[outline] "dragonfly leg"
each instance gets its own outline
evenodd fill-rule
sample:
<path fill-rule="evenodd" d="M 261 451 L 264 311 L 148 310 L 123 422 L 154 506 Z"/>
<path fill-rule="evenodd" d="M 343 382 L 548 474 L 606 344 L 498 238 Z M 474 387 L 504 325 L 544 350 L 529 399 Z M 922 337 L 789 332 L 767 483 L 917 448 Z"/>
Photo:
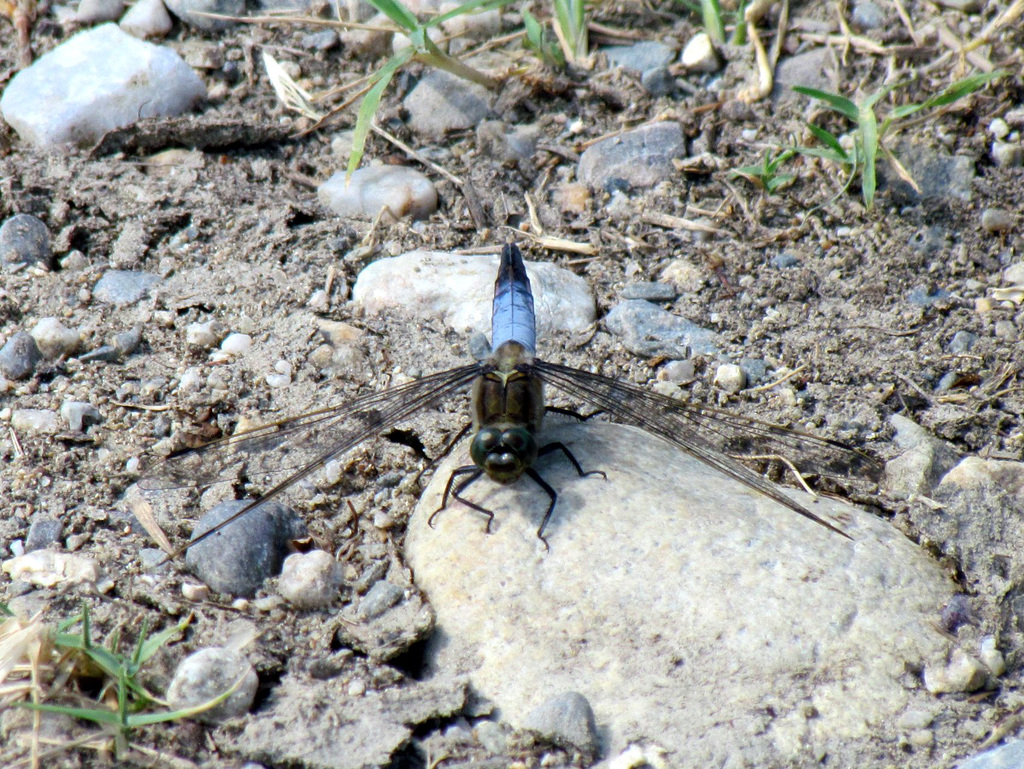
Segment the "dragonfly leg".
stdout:
<path fill-rule="evenodd" d="M 555 406 L 545 406 L 545 413 L 552 413 L 557 414 L 575 419 L 581 422 L 585 422 L 596 416 L 605 413 L 604 411 L 599 409 L 587 414 L 581 414 L 571 409 Z"/>
<path fill-rule="evenodd" d="M 550 498 L 550 503 L 541 522 L 540 526 L 537 531 L 537 536 L 543 543 L 546 551 L 550 551 L 550 547 L 547 539 L 543 536 L 543 532 L 547 525 L 551 517 L 557 501 L 557 494 L 553 488 L 542 478 L 536 470 L 532 468 L 528 468 L 525 473 L 538 484 Z"/>
<path fill-rule="evenodd" d="M 595 475 L 599 475 L 606 480 L 606 474 L 602 471 L 598 470 L 585 472 L 578 461 L 568 448 L 562 442 L 554 442 L 546 445 L 539 450 L 538 456 L 540 456 L 557 451 L 561 451 L 577 472 L 580 477 L 587 477 Z"/>
<path fill-rule="evenodd" d="M 442 497 L 442 504 L 431 515 L 428 519 L 428 525 L 433 526 L 433 521 L 438 514 L 447 507 L 450 496 L 467 506 L 487 516 L 486 532 L 490 533 L 494 516 L 493 512 L 463 497 L 462 493 L 483 475 L 484 471 L 475 465 L 467 465 L 456 469 L 450 475 Z M 456 479 L 464 476 L 469 476 L 463 480 L 453 489 Z"/>
<path fill-rule="evenodd" d="M 467 423 L 449 442 L 442 450 L 439 454 L 429 460 L 425 466 L 415 475 L 414 482 L 418 483 L 421 477 L 439 462 L 448 456 L 457 444 L 462 440 L 472 427 L 472 423 Z"/>

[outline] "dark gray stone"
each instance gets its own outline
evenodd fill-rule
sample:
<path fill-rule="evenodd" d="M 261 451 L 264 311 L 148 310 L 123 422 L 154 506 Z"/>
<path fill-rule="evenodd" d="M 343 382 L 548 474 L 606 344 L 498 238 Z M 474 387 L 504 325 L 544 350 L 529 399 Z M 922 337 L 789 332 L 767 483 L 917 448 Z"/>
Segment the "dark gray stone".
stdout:
<path fill-rule="evenodd" d="M 665 355 L 672 358 L 684 359 L 697 355 L 716 355 L 719 350 L 717 335 L 712 331 L 703 328 L 686 319 L 672 314 L 646 301 L 628 300 L 616 305 L 605 319 L 607 329 L 622 339 L 624 345 L 633 353 L 643 356 Z"/>
<path fill-rule="evenodd" d="M 11 336 L 0 350 L 0 372 L 8 378 L 17 380 L 29 377 L 32 373 L 36 365 L 43 357 L 33 337 L 28 332 L 20 331 Z"/>
<path fill-rule="evenodd" d="M 551 698 L 529 713 L 523 723 L 523 727 L 564 748 L 572 750 L 578 750 L 590 756 L 596 755 L 599 742 L 593 711 L 587 699 L 577 692 L 568 692 Z"/>
<path fill-rule="evenodd" d="M 879 189 L 890 189 L 894 198 L 900 202 L 915 203 L 923 200 L 953 198 L 964 201 L 970 201 L 972 194 L 972 182 L 976 175 L 974 158 L 964 155 L 953 156 L 936 151 L 934 148 L 903 142 L 895 154 L 919 187 L 920 192 L 916 191 L 894 171 L 889 163 L 878 163 Z"/>
<path fill-rule="evenodd" d="M 920 286 L 912 289 L 907 296 L 907 301 L 921 307 L 928 307 L 941 301 L 948 299 L 950 295 L 948 291 L 929 287 Z"/>
<path fill-rule="evenodd" d="M 99 280 L 94 287 L 93 295 L 96 300 L 103 302 L 121 305 L 132 304 L 142 299 L 147 293 L 150 288 L 160 282 L 160 277 L 154 274 L 134 271 L 108 270 Z"/>
<path fill-rule="evenodd" d="M 749 358 L 743 358 L 737 363 L 746 376 L 748 385 L 755 385 L 764 380 L 770 367 L 767 362 L 761 359 Z"/>
<path fill-rule="evenodd" d="M 641 282 L 626 285 L 622 290 L 620 295 L 623 300 L 645 300 L 651 302 L 673 301 L 678 294 L 674 287 L 666 283 L 656 282 Z"/>
<path fill-rule="evenodd" d="M 114 347 L 123 355 L 128 355 L 135 351 L 141 342 L 142 334 L 141 328 L 135 327 L 126 331 L 117 334 L 115 338 Z"/>
<path fill-rule="evenodd" d="M 675 79 L 667 67 L 659 67 L 645 71 L 641 75 L 641 83 L 646 90 L 653 96 L 664 96 L 672 93 L 675 89 Z"/>
<path fill-rule="evenodd" d="M 63 531 L 62 522 L 56 519 L 37 516 L 32 521 L 25 542 L 25 551 L 30 552 L 47 548 L 51 545 L 60 543 Z"/>
<path fill-rule="evenodd" d="M 770 261 L 770 265 L 777 269 L 787 269 L 801 266 L 801 260 L 797 255 L 790 251 L 784 251 L 774 256 Z"/>
<path fill-rule="evenodd" d="M 339 40 L 336 30 L 328 29 L 306 34 L 300 40 L 300 46 L 305 49 L 310 49 L 320 51 L 326 51 L 335 47 L 339 44 Z"/>
<path fill-rule="evenodd" d="M 792 91 L 792 86 L 796 85 L 834 92 L 837 79 L 835 57 L 831 50 L 825 47 L 818 47 L 803 53 L 781 59 L 775 71 L 775 84 L 771 98 L 776 101 L 790 101 L 799 100 L 808 101 L 809 99 Z"/>
<path fill-rule="evenodd" d="M 290 552 L 290 542 L 307 534 L 305 524 L 295 512 L 279 503 L 270 501 L 261 505 L 216 533 L 188 549 L 186 556 L 186 566 L 210 587 L 219 592 L 235 596 L 252 597 L 267 578 L 278 575 L 284 560 Z M 230 500 L 217 505 L 198 522 L 193 533 L 193 540 L 229 518 L 251 502 L 247 500 Z"/>
<path fill-rule="evenodd" d="M 977 340 L 977 335 L 967 331 L 961 330 L 956 333 L 947 346 L 947 351 L 952 354 L 960 354 L 967 353 L 974 345 Z"/>
<path fill-rule="evenodd" d="M 604 187 L 610 179 L 622 178 L 633 187 L 642 188 L 650 187 L 672 176 L 675 172 L 672 160 L 686 156 L 686 149 L 680 124 L 673 121 L 663 121 L 639 128 L 614 137 L 610 137 L 591 146 L 582 154 L 578 168 L 578 179 L 596 190 Z"/>
<path fill-rule="evenodd" d="M 12 264 L 28 264 L 37 263 L 50 267 L 52 259 L 50 234 L 46 224 L 36 217 L 28 214 L 18 214 L 6 220 L 0 228 L 0 262 Z"/>

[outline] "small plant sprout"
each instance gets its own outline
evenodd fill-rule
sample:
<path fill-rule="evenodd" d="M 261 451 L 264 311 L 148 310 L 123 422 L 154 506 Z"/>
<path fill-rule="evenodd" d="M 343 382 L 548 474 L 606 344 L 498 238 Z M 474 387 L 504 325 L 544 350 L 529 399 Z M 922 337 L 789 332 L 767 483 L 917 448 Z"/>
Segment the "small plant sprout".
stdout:
<path fill-rule="evenodd" d="M 937 95 L 923 102 L 894 107 L 880 123 L 875 110 L 878 103 L 895 89 L 896 85 L 885 86 L 867 97 L 859 104 L 843 96 L 808 87 L 794 86 L 794 91 L 820 101 L 849 120 L 853 125 L 847 148 L 833 133 L 809 123 L 808 128 L 821 145 L 820 147 L 793 147 L 794 151 L 807 156 L 818 157 L 837 164 L 849 175 L 844 188 L 860 175 L 863 201 L 867 209 L 872 209 L 877 186 L 876 164 L 879 154 L 884 154 L 902 178 L 913 184 L 910 176 L 895 157 L 885 143 L 898 127 L 898 122 L 922 110 L 949 105 L 985 86 L 1006 73 L 999 71 L 973 75 L 956 82 Z"/>
<path fill-rule="evenodd" d="M 782 174 L 778 172 L 782 165 L 796 154 L 793 149 L 782 150 L 773 159 L 770 150 L 766 149 L 761 164 L 741 167 L 733 170 L 729 174 L 731 178 L 741 177 L 746 179 L 771 194 L 790 182 L 795 176 L 791 174 Z"/>

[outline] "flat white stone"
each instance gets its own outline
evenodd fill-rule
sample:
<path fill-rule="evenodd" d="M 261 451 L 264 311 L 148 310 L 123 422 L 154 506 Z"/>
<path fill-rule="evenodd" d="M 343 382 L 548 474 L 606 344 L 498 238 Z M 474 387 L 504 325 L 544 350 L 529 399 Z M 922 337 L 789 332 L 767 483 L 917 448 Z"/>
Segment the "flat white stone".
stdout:
<path fill-rule="evenodd" d="M 728 479 L 642 431 L 595 422 L 557 425 L 541 441 L 561 440 L 586 470 L 603 470 L 608 476 L 580 478 L 557 452 L 542 458 L 537 469 L 559 495 L 546 535 L 552 549 L 547 553 L 535 534 L 549 498 L 527 477 L 506 488 L 482 479 L 464 494 L 495 513 L 491 535 L 486 534 L 483 515 L 454 502 L 426 526 L 454 466 L 469 461 L 462 448 L 439 468 L 411 519 L 406 541 L 406 559 L 436 613 L 438 628 L 427 651 L 429 669 L 441 675 L 467 673 L 474 689 L 515 725 L 544 700 L 567 691 L 583 693 L 594 709 L 606 756 L 644 738 L 669 750 L 669 766 L 815 765 L 825 752 L 839 765 L 877 765 L 878 736 L 907 708 L 935 708 L 935 698 L 904 683 L 905 670 L 945 664 L 948 642 L 933 622 L 955 587 L 927 555 L 886 522 L 837 501 L 804 502 L 852 536 L 849 541 Z M 902 761 L 893 740 L 893 764 Z"/>
<path fill-rule="evenodd" d="M 352 175 L 350 182 L 346 185 L 345 172 L 336 173 L 318 188 L 318 197 L 322 204 L 338 215 L 349 217 L 358 216 L 375 217 L 386 207 L 395 220 L 409 215 L 412 219 L 425 219 L 436 211 L 438 203 L 436 190 L 428 177 L 415 169 L 399 166 L 375 166 L 358 169 Z"/>
<path fill-rule="evenodd" d="M 441 318 L 445 324 L 459 332 L 481 332 L 489 336 L 495 277 L 498 264 L 498 255 L 461 255 L 432 251 L 414 251 L 395 257 L 375 261 L 362 270 L 353 289 L 353 300 L 370 312 L 378 314 L 400 309 L 416 317 Z M 555 331 L 577 332 L 586 329 L 597 318 L 594 300 L 584 279 L 551 263 L 525 262 L 532 287 L 540 337 Z"/>
<path fill-rule="evenodd" d="M 23 140 L 39 146 L 52 147 L 68 144 L 83 146 L 93 144 L 111 129 L 133 123 L 140 118 L 178 115 L 192 108 L 206 97 L 205 85 L 174 50 L 138 40 L 111 23 L 81 32 L 43 56 L 12 79 L 0 99 L 0 112 Z"/>

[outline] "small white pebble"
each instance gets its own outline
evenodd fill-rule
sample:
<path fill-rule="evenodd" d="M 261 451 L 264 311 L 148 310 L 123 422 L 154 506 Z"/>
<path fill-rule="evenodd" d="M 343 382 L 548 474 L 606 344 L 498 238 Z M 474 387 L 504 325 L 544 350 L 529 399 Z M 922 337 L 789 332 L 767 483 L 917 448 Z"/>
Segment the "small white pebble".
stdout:
<path fill-rule="evenodd" d="M 355 697 L 362 696 L 366 691 L 366 685 L 361 679 L 354 679 L 349 683 L 348 692 L 349 696 Z"/>
<path fill-rule="evenodd" d="M 732 364 L 724 364 L 718 367 L 714 379 L 714 385 L 729 393 L 736 393 L 743 389 L 746 385 L 746 374 L 738 365 Z"/>
<path fill-rule="evenodd" d="M 980 652 L 979 656 L 981 661 L 988 669 L 993 676 L 1001 676 L 1006 670 L 1004 655 L 997 649 L 995 638 L 988 636 L 982 639 L 980 646 Z"/>
<path fill-rule="evenodd" d="M 182 595 L 188 600 L 194 602 L 199 602 L 207 600 L 210 594 L 210 588 L 203 584 L 186 583 L 181 586 Z"/>
<path fill-rule="evenodd" d="M 1000 140 L 1004 139 L 1010 133 L 1010 128 L 1004 119 L 1000 118 L 994 118 L 989 124 L 988 128 L 991 135 Z"/>
<path fill-rule="evenodd" d="M 332 459 L 327 462 L 324 467 L 324 473 L 326 482 L 332 486 L 340 482 L 342 475 L 342 464 L 337 460 Z"/>
<path fill-rule="evenodd" d="M 232 608 L 238 611 L 247 611 L 249 607 L 250 603 L 247 599 L 243 598 L 238 598 L 231 602 L 231 606 Z"/>
<path fill-rule="evenodd" d="M 18 557 L 24 556 L 25 551 L 23 539 L 16 539 L 10 543 L 9 549 L 13 556 Z"/>
<path fill-rule="evenodd" d="M 129 473 L 134 473 L 138 471 L 140 464 L 140 460 L 138 456 L 133 456 L 127 460 L 125 466 L 125 470 Z"/>
<path fill-rule="evenodd" d="M 198 389 L 202 384 L 202 376 L 198 367 L 189 367 L 182 375 L 177 387 L 178 390 L 185 391 Z"/>
<path fill-rule="evenodd" d="M 249 350 L 252 346 L 253 342 L 252 338 L 248 334 L 238 333 L 231 333 L 221 343 L 220 348 L 222 351 L 231 355 L 239 355 Z"/>
<path fill-rule="evenodd" d="M 225 337 L 227 330 L 223 325 L 217 321 L 210 321 L 203 323 L 195 323 L 189 324 L 186 329 L 186 343 L 190 346 L 206 349 L 214 347 Z"/>

